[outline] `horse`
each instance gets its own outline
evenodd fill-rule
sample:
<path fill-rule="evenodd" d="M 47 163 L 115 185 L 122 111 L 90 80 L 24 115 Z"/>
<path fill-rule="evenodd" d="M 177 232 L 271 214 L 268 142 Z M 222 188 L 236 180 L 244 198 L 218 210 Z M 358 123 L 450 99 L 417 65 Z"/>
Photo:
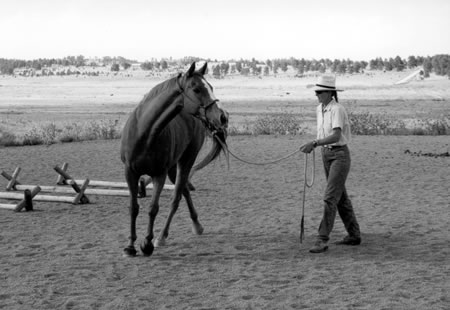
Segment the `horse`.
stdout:
<path fill-rule="evenodd" d="M 126 256 L 132 257 L 138 255 L 134 245 L 137 238 L 136 233 L 136 221 L 139 211 L 138 197 L 140 176 L 149 175 L 153 184 L 153 190 L 149 210 L 149 218 L 147 234 L 140 246 L 143 256 L 150 256 L 153 252 L 155 247 L 164 245 L 169 234 L 170 223 L 178 208 L 182 195 L 187 203 L 195 234 L 203 234 L 203 228 L 199 221 L 190 193 L 191 185 L 189 180 L 192 173 L 204 167 L 218 157 L 221 152 L 226 153 L 226 143 L 228 120 L 228 114 L 220 105 L 213 92 L 213 88 L 206 80 L 204 76 L 207 69 L 207 62 L 197 71 L 195 61 L 187 71 L 160 83 L 152 88 L 144 97 L 130 115 L 123 129 L 121 141 L 121 159 L 125 166 L 125 176 L 130 195 L 129 213 L 130 217 L 130 234 L 128 246 L 123 250 Z M 163 228 L 158 237 L 154 240 L 153 230 L 155 219 L 159 210 L 159 200 L 167 175 L 174 186 L 174 192 L 170 205 L 170 211 Z M 207 136 L 213 136 L 212 148 L 200 163 L 194 166 L 196 160 Z"/>

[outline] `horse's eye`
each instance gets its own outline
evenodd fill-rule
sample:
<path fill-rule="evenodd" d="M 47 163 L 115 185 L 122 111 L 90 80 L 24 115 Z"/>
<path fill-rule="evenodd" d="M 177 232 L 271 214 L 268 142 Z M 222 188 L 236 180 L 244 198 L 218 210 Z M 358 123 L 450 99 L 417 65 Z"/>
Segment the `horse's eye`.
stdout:
<path fill-rule="evenodd" d="M 196 88 L 193 89 L 194 92 L 198 94 L 198 92 L 199 94 L 201 90 L 200 89 L 196 87 Z"/>

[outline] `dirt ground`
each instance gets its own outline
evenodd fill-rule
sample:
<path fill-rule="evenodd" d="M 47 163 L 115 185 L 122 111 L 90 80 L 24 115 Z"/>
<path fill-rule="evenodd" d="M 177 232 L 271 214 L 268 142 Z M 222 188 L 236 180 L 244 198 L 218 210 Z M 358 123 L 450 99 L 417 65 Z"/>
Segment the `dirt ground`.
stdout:
<path fill-rule="evenodd" d="M 414 152 L 441 154 L 450 150 L 448 137 L 402 136 L 356 137 L 351 142 L 352 166 L 347 185 L 361 227 L 363 241 L 360 246 L 353 247 L 333 245 L 346 234 L 341 222 L 337 217 L 329 251 L 323 254 L 311 254 L 308 250 L 313 243 L 322 212 L 321 198 L 324 187 L 324 178 L 318 151 L 315 161 L 316 184 L 306 192 L 305 239 L 301 245 L 299 239 L 303 183 L 304 155 L 296 155 L 277 164 L 262 166 L 249 165 L 231 158 L 229 170 L 223 157 L 195 175 L 193 181 L 197 189 L 192 195 L 205 231 L 200 237 L 191 233 L 191 223 L 184 201 L 175 217 L 167 245 L 156 249 L 151 257 L 124 258 L 122 254 L 129 234 L 128 202 L 126 197 L 90 196 L 92 204 L 78 205 L 58 203 L 35 202 L 35 212 L 16 213 L 0 208 L 0 309 L 305 309 L 450 309 L 450 233 L 448 174 L 449 157 L 413 156 Z M 0 149 L 0 169 L 11 174 L 16 166 L 23 168 L 18 180 L 25 184 L 54 185 L 57 175 L 53 167 L 67 161 L 71 176 L 95 180 L 124 181 L 121 163 L 119 157 L 119 141 L 97 141 L 91 142 Z M 311 137 L 237 136 L 229 138 L 230 151 L 248 160 L 262 162 L 289 154 Z M 145 237 L 149 198 L 142 198 L 138 225 L 138 243 Z M 156 222 L 157 231 L 161 229 L 171 195 L 169 190 L 162 195 L 160 212 Z M 3 177 L 0 184 L 4 191 L 7 181 Z"/>

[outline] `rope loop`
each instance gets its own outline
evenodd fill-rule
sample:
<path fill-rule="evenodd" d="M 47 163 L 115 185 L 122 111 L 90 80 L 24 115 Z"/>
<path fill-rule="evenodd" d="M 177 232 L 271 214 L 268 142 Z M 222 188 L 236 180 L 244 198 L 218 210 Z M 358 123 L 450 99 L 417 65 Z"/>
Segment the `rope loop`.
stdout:
<path fill-rule="evenodd" d="M 310 184 L 309 182 L 308 184 L 308 173 L 307 169 L 308 161 L 308 154 L 305 154 L 304 175 L 304 182 L 302 205 L 302 211 L 300 225 L 300 243 L 302 243 L 304 238 L 304 217 L 305 211 L 306 191 L 306 187 L 310 188 L 313 186 L 315 177 L 315 153 L 313 149 L 312 154 L 312 160 L 311 175 L 312 175 Z"/>
<path fill-rule="evenodd" d="M 315 178 L 315 153 L 313 149 L 312 154 L 312 160 L 311 175 L 312 175 L 311 179 L 311 183 L 308 183 L 307 169 L 308 163 L 308 154 L 305 154 L 304 174 L 304 178 L 305 186 L 307 186 L 309 188 L 311 188 L 313 186 Z"/>

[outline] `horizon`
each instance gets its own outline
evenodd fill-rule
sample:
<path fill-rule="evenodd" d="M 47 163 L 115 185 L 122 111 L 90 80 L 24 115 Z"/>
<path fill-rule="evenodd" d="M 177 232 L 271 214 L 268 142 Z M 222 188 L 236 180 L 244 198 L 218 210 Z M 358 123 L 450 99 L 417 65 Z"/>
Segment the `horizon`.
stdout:
<path fill-rule="evenodd" d="M 9 60 L 27 61 L 49 60 L 53 59 L 58 60 L 62 60 L 69 57 L 75 57 L 82 56 L 85 60 L 97 60 L 102 61 L 104 57 L 117 58 L 122 58 L 132 63 L 137 63 L 141 64 L 146 62 L 159 61 L 178 61 L 188 57 L 197 58 L 201 61 L 216 62 L 251 61 L 252 59 L 240 57 L 236 58 L 228 59 L 217 59 L 205 58 L 194 56 L 184 56 L 179 58 L 169 57 L 154 58 L 142 61 L 130 58 L 123 55 L 90 56 L 80 55 L 67 55 L 60 58 L 34 58 L 30 59 L 8 58 L 0 57 L 1 58 Z M 255 59 L 256 61 L 261 62 L 265 62 L 268 60 L 272 61 L 277 60 L 288 60 L 292 58 L 299 60 L 303 58 L 306 61 L 317 61 L 321 59 L 333 61 L 336 60 L 349 60 L 355 62 L 360 62 L 365 61 L 368 63 L 372 60 L 378 59 L 380 58 L 384 61 L 391 59 L 394 59 L 398 56 L 403 60 L 407 61 L 409 56 L 420 57 L 426 58 L 427 57 L 431 57 L 439 55 L 450 55 L 450 53 L 446 54 L 441 54 L 422 56 L 424 55 L 410 55 L 407 57 L 402 57 L 398 55 L 383 58 L 377 57 L 372 59 L 364 60 L 356 60 L 345 57 L 341 59 L 319 58 L 315 58 L 307 59 L 303 57 L 295 57 L 293 56 L 285 58 Z"/>
<path fill-rule="evenodd" d="M 158 59 L 155 58 L 142 61 L 132 59 L 122 55 L 110 56 L 111 55 L 103 56 L 95 56 L 89 57 L 82 55 L 69 55 L 59 58 L 40 58 L 26 59 L 10 58 L 6 58 L 7 60 L 30 61 L 49 60 L 53 59 L 57 60 L 61 60 L 70 57 L 75 57 L 80 56 L 84 57 L 85 61 L 90 60 L 97 60 L 102 61 L 104 57 L 118 58 L 119 57 L 123 58 L 130 63 L 134 63 L 141 64 L 148 62 L 153 62 L 155 61 L 160 62 L 165 60 L 169 62 L 182 60 L 184 58 L 189 57 L 198 58 L 200 62 L 204 61 L 210 63 L 222 63 L 244 61 L 251 61 L 251 59 L 244 58 L 242 57 L 230 59 L 218 59 L 204 58 L 193 56 L 186 56 L 178 58 L 168 57 L 162 57 Z M 398 56 L 404 61 L 408 61 L 409 56 L 420 57 L 432 57 L 440 54 L 430 55 L 425 56 L 419 55 L 409 55 L 408 57 L 400 57 L 399 55 L 388 57 L 381 59 L 384 61 L 391 59 L 394 59 Z M 299 60 L 303 58 L 290 57 L 288 58 L 282 58 L 260 59 L 254 59 L 258 62 L 266 63 L 269 59 L 270 61 L 281 60 L 288 60 L 292 58 Z M 332 61 L 337 60 L 349 60 L 353 62 L 360 62 L 365 61 L 369 65 L 371 60 L 374 60 L 381 57 L 365 60 L 356 60 L 346 57 L 342 59 L 328 59 L 328 60 Z M 303 59 L 306 61 L 317 61 L 321 59 L 317 58 L 313 58 L 309 59 Z M 85 66 L 89 66 L 89 63 L 85 63 Z M 443 55 L 450 55 L 450 54 L 442 54 Z M 327 60 L 327 58 L 322 59 Z"/>
<path fill-rule="evenodd" d="M 26 0 L 18 0 L 1 6 L 9 13 L 0 20 L 0 25 L 4 31 L 0 48 L 0 58 L 27 60 L 61 58 L 81 55 L 86 58 L 121 57 L 142 62 L 154 59 L 181 59 L 185 57 L 193 57 L 222 61 L 254 58 L 260 61 L 271 59 L 350 59 L 354 61 L 368 61 L 378 58 L 386 59 L 400 57 L 406 60 L 409 56 L 424 57 L 450 53 L 450 39 L 444 33 L 450 26 L 450 2 L 445 0 L 419 1 L 390 1 L 386 0 L 370 1 L 343 0 L 338 3 L 331 0 L 323 0 L 318 3 L 283 0 L 214 1 L 194 0 L 188 3 L 181 1 L 162 3 L 150 0 L 108 1 L 69 0 L 62 2 L 54 0 L 30 1 Z"/>

